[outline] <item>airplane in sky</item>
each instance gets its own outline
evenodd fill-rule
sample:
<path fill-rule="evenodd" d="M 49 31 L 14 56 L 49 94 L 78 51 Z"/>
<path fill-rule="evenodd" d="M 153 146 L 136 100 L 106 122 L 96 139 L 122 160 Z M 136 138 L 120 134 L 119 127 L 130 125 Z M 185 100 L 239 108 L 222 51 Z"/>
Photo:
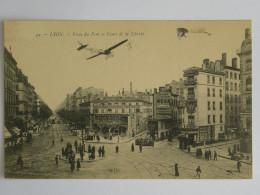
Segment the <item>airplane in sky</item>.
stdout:
<path fill-rule="evenodd" d="M 79 51 L 87 47 L 88 45 L 89 44 L 84 45 L 80 42 L 78 40 L 78 42 L 80 46 L 80 47 L 76 49 Z"/>
<path fill-rule="evenodd" d="M 123 41 L 105 50 L 98 50 L 96 55 L 92 56 L 86 59 L 88 60 L 96 57 L 100 55 L 104 55 L 109 56 L 111 54 L 111 50 L 115 49 L 116 48 L 124 43 L 128 41 L 128 39 L 127 39 Z"/>

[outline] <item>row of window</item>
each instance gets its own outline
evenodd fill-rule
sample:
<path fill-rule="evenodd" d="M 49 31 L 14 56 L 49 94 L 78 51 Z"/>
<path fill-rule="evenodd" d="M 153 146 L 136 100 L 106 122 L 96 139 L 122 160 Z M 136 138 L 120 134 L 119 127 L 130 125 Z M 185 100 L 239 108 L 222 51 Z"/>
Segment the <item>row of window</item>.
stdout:
<path fill-rule="evenodd" d="M 5 81 L 5 88 L 9 89 L 14 92 L 15 92 L 16 88 L 16 86 L 15 82 L 11 81 L 10 79 L 6 78 Z"/>
<path fill-rule="evenodd" d="M 212 103 L 212 110 L 216 110 L 216 104 L 214 100 Z M 223 110 L 223 103 L 221 102 L 219 102 L 219 110 Z M 212 102 L 208 101 L 208 110 L 211 110 L 211 103 Z"/>
<path fill-rule="evenodd" d="M 233 86 L 233 83 L 232 82 L 228 83 L 230 82 L 226 82 L 226 90 L 228 91 L 230 88 L 230 91 L 233 91 L 233 88 L 235 92 L 236 91 L 240 90 L 238 88 L 237 82 L 236 84 L 235 82 Z M 232 87 L 234 86 L 234 88 Z M 229 86 L 229 84 L 230 84 L 230 85 Z M 240 88 L 240 85 L 239 86 Z"/>
<path fill-rule="evenodd" d="M 233 72 L 230 72 L 226 71 L 225 74 L 226 78 L 237 80 L 238 80 L 240 75 L 237 73 L 235 71 L 234 75 Z"/>
<path fill-rule="evenodd" d="M 94 109 L 94 113 L 135 113 L 140 112 L 140 109 Z"/>
<path fill-rule="evenodd" d="M 230 111 L 230 114 L 234 114 L 239 113 L 240 109 L 239 106 L 233 106 L 235 107 L 232 106 L 231 105 L 229 110 L 229 106 L 226 106 L 226 113 L 229 113 Z"/>
<path fill-rule="evenodd" d="M 231 94 L 230 95 L 226 94 L 226 103 L 234 103 L 232 102 L 237 103 L 241 102 L 240 101 L 240 96 Z"/>
<path fill-rule="evenodd" d="M 6 94 L 5 92 L 5 103 L 10 104 L 16 104 L 16 98 L 17 100 L 16 95 L 11 94 L 7 92 Z"/>
<path fill-rule="evenodd" d="M 5 66 L 5 70 L 4 70 L 6 75 L 8 75 L 11 79 L 15 80 L 15 72 L 12 70 L 7 66 Z"/>
<path fill-rule="evenodd" d="M 136 105 L 140 105 L 140 103 L 138 102 L 113 102 L 115 103 L 110 102 L 108 103 L 101 103 L 93 104 L 94 106 L 107 105 L 130 105 L 128 106 Z"/>
<path fill-rule="evenodd" d="M 216 116 L 214 115 L 212 115 L 212 121 L 214 125 L 216 122 Z M 219 115 L 219 123 L 223 123 L 223 115 Z M 211 115 L 208 115 L 208 124 L 211 124 Z"/>
<path fill-rule="evenodd" d="M 17 108 L 12 106 L 13 107 L 9 106 L 8 105 L 7 111 L 7 115 L 10 116 L 16 116 Z"/>
<path fill-rule="evenodd" d="M 210 79 L 210 76 L 207 76 L 207 84 L 215 84 L 215 76 L 212 76 L 212 79 Z M 222 77 L 219 77 L 219 84 L 221 87 L 222 83 Z M 210 82 L 211 81 L 213 82 Z"/>
<path fill-rule="evenodd" d="M 212 97 L 216 97 L 215 90 L 215 88 L 212 88 Z M 207 90 L 207 94 L 209 98 L 211 95 L 210 91 L 211 91 L 209 87 Z M 219 97 L 222 97 L 222 89 L 219 89 Z"/>

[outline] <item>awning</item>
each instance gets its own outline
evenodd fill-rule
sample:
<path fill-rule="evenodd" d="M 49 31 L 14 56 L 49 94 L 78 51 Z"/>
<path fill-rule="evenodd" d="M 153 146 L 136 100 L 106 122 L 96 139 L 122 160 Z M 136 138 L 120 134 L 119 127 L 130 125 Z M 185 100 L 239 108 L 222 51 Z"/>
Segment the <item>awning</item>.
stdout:
<path fill-rule="evenodd" d="M 4 138 L 6 139 L 7 138 L 11 138 L 13 136 L 11 134 L 5 126 L 4 128 Z"/>

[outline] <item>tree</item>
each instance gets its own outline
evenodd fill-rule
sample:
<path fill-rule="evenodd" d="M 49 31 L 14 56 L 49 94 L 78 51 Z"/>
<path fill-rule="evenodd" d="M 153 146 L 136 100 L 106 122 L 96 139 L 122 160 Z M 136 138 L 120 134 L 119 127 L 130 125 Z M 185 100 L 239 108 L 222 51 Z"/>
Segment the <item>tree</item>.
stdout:
<path fill-rule="evenodd" d="M 40 106 L 39 113 L 39 117 L 41 120 L 45 120 L 48 119 L 52 114 L 53 116 L 53 114 L 52 110 L 48 107 L 49 106 L 44 103 L 43 102 Z"/>

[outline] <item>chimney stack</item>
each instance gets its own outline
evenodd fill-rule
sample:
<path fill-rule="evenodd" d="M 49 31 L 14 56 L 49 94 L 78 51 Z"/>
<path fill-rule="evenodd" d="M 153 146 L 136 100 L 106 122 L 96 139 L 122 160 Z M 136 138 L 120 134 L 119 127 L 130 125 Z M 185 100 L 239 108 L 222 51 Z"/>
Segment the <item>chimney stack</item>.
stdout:
<path fill-rule="evenodd" d="M 248 27 L 246 30 L 245 28 L 245 39 L 250 39 L 251 37 L 251 31 Z"/>
<path fill-rule="evenodd" d="M 227 59 L 227 54 L 226 53 L 222 53 L 222 60 L 221 61 L 223 66 L 226 66 L 226 59 L 227 61 L 226 57 Z"/>
<path fill-rule="evenodd" d="M 132 82 L 130 82 L 130 94 L 132 95 L 133 94 L 132 87 Z"/>
<path fill-rule="evenodd" d="M 237 58 L 232 58 L 232 66 L 233 68 L 237 68 Z"/>
<path fill-rule="evenodd" d="M 207 65 L 208 67 L 209 63 L 209 59 L 204 59 L 203 62 L 203 64 Z"/>

